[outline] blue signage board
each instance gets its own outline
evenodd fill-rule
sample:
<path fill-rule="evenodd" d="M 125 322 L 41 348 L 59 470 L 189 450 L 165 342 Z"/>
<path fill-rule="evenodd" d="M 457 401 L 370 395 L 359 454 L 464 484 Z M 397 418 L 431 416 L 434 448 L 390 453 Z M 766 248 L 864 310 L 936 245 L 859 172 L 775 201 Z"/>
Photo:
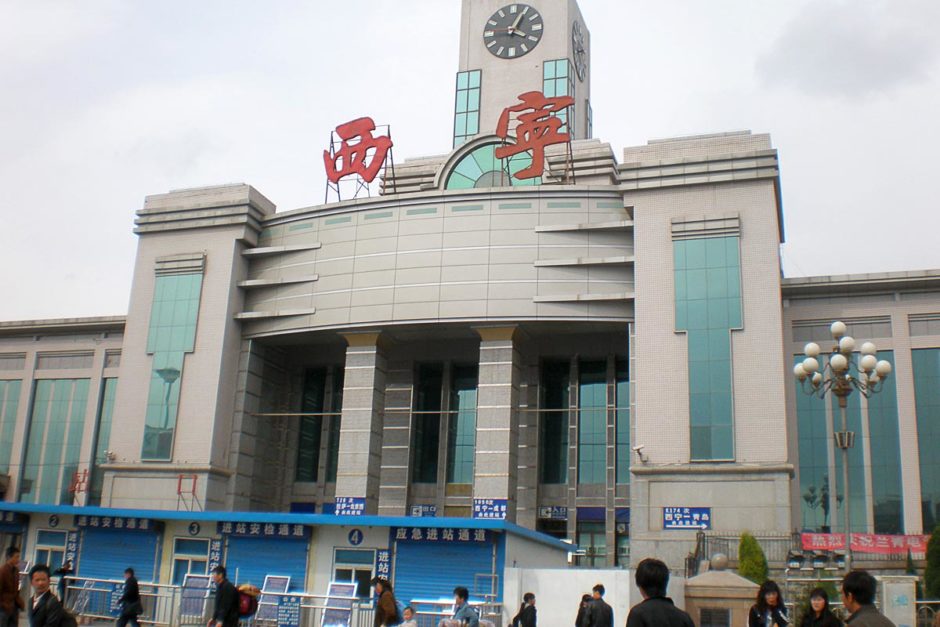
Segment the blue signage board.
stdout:
<path fill-rule="evenodd" d="M 77 527 L 82 527 L 112 529 L 118 529 L 148 531 L 156 528 L 155 521 L 143 518 L 134 518 L 103 516 L 90 516 L 82 515 L 77 517 L 75 523 Z"/>
<path fill-rule="evenodd" d="M 330 582 L 327 597 L 321 620 L 321 627 L 349 627 L 352 611 L 353 601 L 356 597 L 356 583 Z"/>
<path fill-rule="evenodd" d="M 410 511 L 410 517 L 437 517 L 437 506 L 433 504 L 416 504 L 411 506 Z"/>
<path fill-rule="evenodd" d="M 78 531 L 67 531 L 66 548 L 64 557 L 66 562 L 72 562 L 72 568 L 75 569 L 75 564 L 77 556 Z"/>
<path fill-rule="evenodd" d="M 113 584 L 109 599 L 109 613 L 115 617 L 119 617 L 121 613 L 122 609 L 121 599 L 123 595 L 123 584 Z"/>
<path fill-rule="evenodd" d="M 277 603 L 277 623 L 278 627 L 299 627 L 301 615 L 301 600 L 299 596 L 279 596 Z"/>
<path fill-rule="evenodd" d="M 545 520 L 567 520 L 568 516 L 568 508 L 565 506 L 538 506 L 538 518 Z"/>
<path fill-rule="evenodd" d="M 412 541 L 448 543 L 490 542 L 492 538 L 487 530 L 481 529 L 435 528 L 416 528 L 394 527 L 390 529 L 391 540 L 396 541 Z"/>
<path fill-rule="evenodd" d="M 335 504 L 335 515 L 340 516 L 361 516 L 365 514 L 365 497 L 336 497 Z"/>
<path fill-rule="evenodd" d="M 221 539 L 212 539 L 210 542 L 210 547 L 208 567 L 208 572 L 211 573 L 213 569 L 221 565 L 222 561 L 222 543 Z"/>
<path fill-rule="evenodd" d="M 670 530 L 706 530 L 711 529 L 712 516 L 710 507 L 663 507 L 663 529 Z"/>
<path fill-rule="evenodd" d="M 349 532 L 348 537 L 348 541 L 351 546 L 358 546 L 362 544 L 364 538 L 364 534 L 360 529 L 354 528 Z"/>
<path fill-rule="evenodd" d="M 508 506 L 508 499 L 480 499 L 474 498 L 473 503 L 472 518 L 477 519 L 505 519 Z"/>
<path fill-rule="evenodd" d="M 261 523 L 251 523 L 222 521 L 217 523 L 217 533 L 224 535 L 259 537 L 278 537 L 309 538 L 311 529 L 301 524 Z"/>
<path fill-rule="evenodd" d="M 375 572 L 377 577 L 388 579 L 390 579 L 391 552 L 388 550 L 377 550 L 376 555 Z"/>

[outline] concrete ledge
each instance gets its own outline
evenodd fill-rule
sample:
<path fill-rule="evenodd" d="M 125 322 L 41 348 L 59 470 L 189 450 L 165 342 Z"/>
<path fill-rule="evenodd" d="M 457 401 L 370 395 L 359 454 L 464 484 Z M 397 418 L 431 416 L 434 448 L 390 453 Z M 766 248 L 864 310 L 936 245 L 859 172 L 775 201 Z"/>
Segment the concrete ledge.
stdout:
<path fill-rule="evenodd" d="M 633 264 L 635 259 L 634 256 L 612 256 L 610 257 L 598 257 L 592 258 L 588 257 L 536 260 L 534 263 L 535 267 L 575 266 L 614 265 L 624 266 Z"/>
<path fill-rule="evenodd" d="M 621 220 L 614 221 L 590 223 L 552 225 L 540 225 L 535 227 L 535 232 L 558 232 L 581 231 L 606 230 L 611 231 L 625 231 L 632 230 L 634 226 L 633 220 Z"/>
<path fill-rule="evenodd" d="M 724 464 L 710 463 L 702 463 L 700 464 L 646 465 L 631 465 L 630 470 L 632 474 L 649 476 L 660 475 L 702 475 L 725 474 L 775 474 L 786 473 L 792 477 L 795 472 L 794 466 L 790 463 L 761 465 L 728 463 Z"/>

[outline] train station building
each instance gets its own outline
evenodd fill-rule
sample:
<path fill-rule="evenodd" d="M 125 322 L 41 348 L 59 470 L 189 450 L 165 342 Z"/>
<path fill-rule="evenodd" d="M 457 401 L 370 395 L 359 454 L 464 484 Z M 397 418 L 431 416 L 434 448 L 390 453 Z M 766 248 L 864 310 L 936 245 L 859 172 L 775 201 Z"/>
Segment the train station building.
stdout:
<path fill-rule="evenodd" d="M 849 420 L 858 440 L 850 455 L 852 532 L 888 536 L 920 535 L 937 525 L 940 507 L 940 271 L 792 278 L 782 276 L 783 196 L 778 158 L 769 134 L 744 131 L 665 139 L 620 149 L 594 137 L 592 108 L 617 105 L 591 102 L 591 36 L 575 0 L 530 0 L 529 4 L 463 0 L 455 93 L 434 95 L 441 106 L 454 106 L 454 136 L 442 138 L 443 154 L 383 163 L 380 193 L 341 197 L 316 207 L 283 208 L 247 183 L 147 195 L 133 222 L 138 244 L 126 316 L 0 322 L 0 542 L 20 542 L 29 561 L 60 561 L 71 550 L 80 576 L 118 576 L 132 554 L 141 577 L 170 583 L 221 560 L 256 578 L 283 569 L 305 588 L 322 593 L 330 578 L 374 575 L 384 554 L 398 590 L 432 586 L 440 571 L 418 575 L 408 570 L 440 554 L 462 567 L 439 581 L 444 588 L 462 583 L 496 597 L 504 565 L 624 568 L 652 554 L 680 569 L 701 532 L 785 537 L 794 532 L 839 533 L 843 516 L 840 457 L 832 436 L 837 405 L 805 394 L 792 373 L 807 341 L 830 346 L 829 324 L 839 318 L 857 340 L 871 340 L 894 369 L 877 396 L 850 398 Z M 571 140 L 506 156 L 524 137 L 502 132 L 503 114 L 534 92 L 560 107 L 549 116 Z M 353 528 L 366 534 L 363 545 L 349 544 Z M 250 558 L 261 545 L 269 559 L 262 565 Z"/>

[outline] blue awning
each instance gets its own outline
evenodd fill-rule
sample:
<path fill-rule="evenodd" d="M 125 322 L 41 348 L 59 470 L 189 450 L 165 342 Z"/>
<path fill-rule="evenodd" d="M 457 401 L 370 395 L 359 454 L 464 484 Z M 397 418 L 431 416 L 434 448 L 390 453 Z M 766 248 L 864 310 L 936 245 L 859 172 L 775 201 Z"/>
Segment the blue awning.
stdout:
<path fill-rule="evenodd" d="M 339 516 L 323 514 L 232 511 L 205 511 L 201 512 L 76 506 L 2 502 L 0 506 L 0 512 L 9 512 L 87 516 L 138 518 L 168 521 L 173 520 L 196 521 L 223 521 L 252 523 L 301 524 L 310 526 L 447 528 L 484 529 L 515 535 L 567 552 L 577 550 L 573 545 L 504 520 L 443 517 L 371 516 Z"/>

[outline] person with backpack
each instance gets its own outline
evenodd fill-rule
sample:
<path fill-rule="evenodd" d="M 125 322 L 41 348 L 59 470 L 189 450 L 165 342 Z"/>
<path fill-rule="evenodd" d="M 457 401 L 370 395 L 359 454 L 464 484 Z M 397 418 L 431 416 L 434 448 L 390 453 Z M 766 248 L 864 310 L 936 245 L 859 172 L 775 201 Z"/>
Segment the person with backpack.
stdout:
<path fill-rule="evenodd" d="M 511 627 L 536 627 L 537 623 L 537 619 L 535 603 L 536 603 L 535 594 L 531 592 L 526 592 L 523 597 L 523 602 L 518 613 L 512 618 Z"/>
<path fill-rule="evenodd" d="M 208 627 L 238 627 L 240 615 L 239 608 L 240 599 L 238 589 L 227 579 L 225 566 L 218 565 L 212 570 L 213 580 L 216 584 L 215 604 L 212 619 L 208 622 Z"/>
<path fill-rule="evenodd" d="M 387 627 L 399 625 L 403 622 L 402 614 L 395 599 L 392 587 L 388 580 L 380 577 L 376 577 L 372 581 L 377 597 L 375 604 L 374 618 L 373 623 L 373 627 Z"/>
<path fill-rule="evenodd" d="M 465 587 L 460 586 L 454 589 L 455 603 L 454 614 L 452 619 L 469 627 L 479 627 L 480 624 L 478 611 L 469 604 L 468 600 L 469 596 L 469 590 Z"/>

